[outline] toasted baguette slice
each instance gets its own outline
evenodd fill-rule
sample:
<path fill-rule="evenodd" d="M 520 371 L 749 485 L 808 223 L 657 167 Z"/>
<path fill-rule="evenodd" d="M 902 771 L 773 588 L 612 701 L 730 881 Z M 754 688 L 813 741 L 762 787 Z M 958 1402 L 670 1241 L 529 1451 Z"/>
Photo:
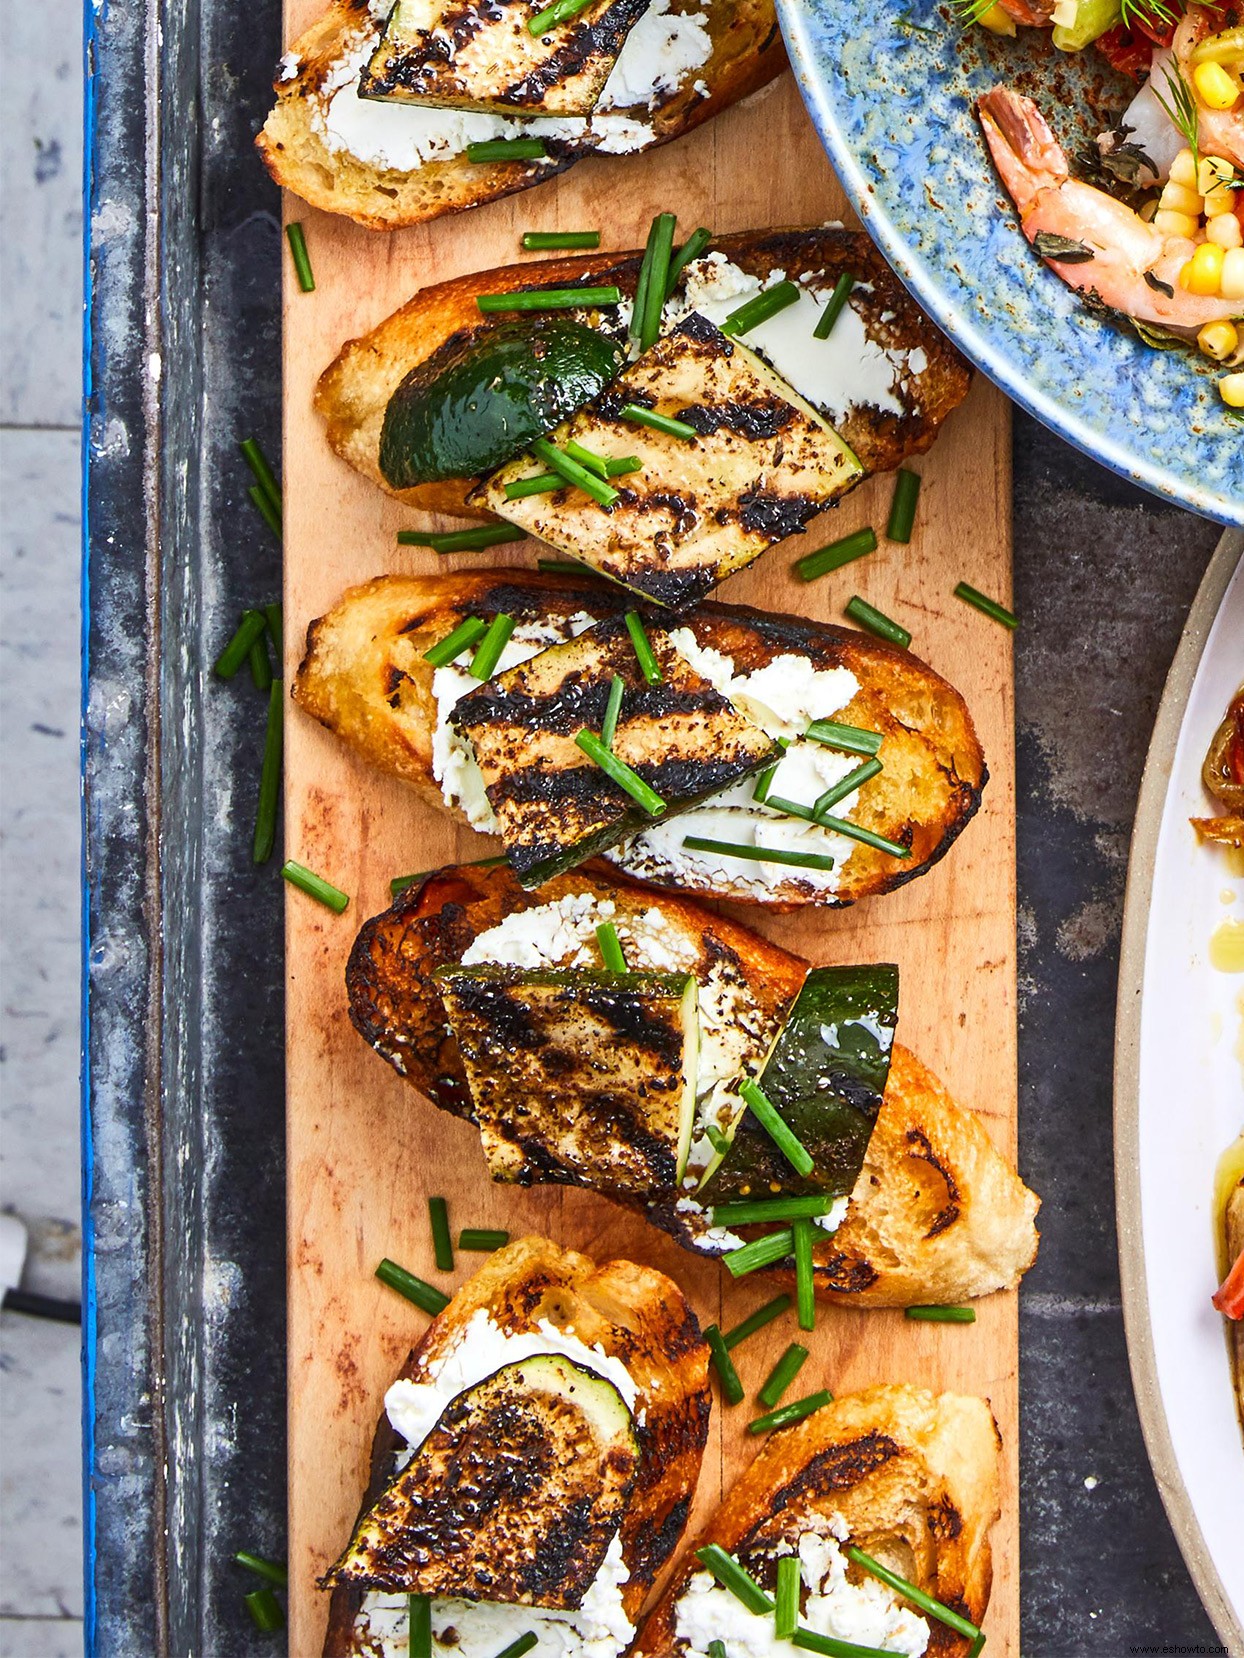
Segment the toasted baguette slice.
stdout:
<path fill-rule="evenodd" d="M 1001 1156 L 975 1115 L 956 1104 L 936 1077 L 909 1050 L 895 1042 L 881 1109 L 842 1224 L 814 1247 L 817 1292 L 840 1305 L 888 1307 L 961 1301 L 1015 1286 L 1036 1257 L 1038 1200 Z M 509 916 L 579 893 L 612 903 L 620 924 L 639 907 L 659 910 L 666 948 L 699 949 L 700 973 L 715 972 L 714 991 L 731 992 L 731 1013 L 750 1035 L 739 1067 L 755 1074 L 802 982 L 808 964 L 693 903 L 603 881 L 592 871 L 577 872 L 535 893 L 524 892 L 507 869 L 464 866 L 435 873 L 360 930 L 347 966 L 351 1019 L 369 1044 L 422 1092 L 456 1115 L 471 1117 L 471 1104 L 462 1059 L 448 1029 L 434 974 L 463 956 L 475 938 Z M 705 1227 L 703 1214 L 674 1193 L 665 1203 L 632 1202 L 606 1180 L 577 1182 L 642 1213 L 689 1249 L 718 1256 L 733 1246 L 729 1236 Z M 775 1275 L 792 1280 L 790 1268 L 778 1266 Z"/>
<path fill-rule="evenodd" d="M 628 300 L 634 296 L 642 255 L 605 252 L 474 273 L 424 289 L 368 334 L 348 342 L 320 379 L 314 399 L 333 449 L 356 470 L 413 508 L 485 518 L 489 513 L 465 500 L 477 479 L 447 480 L 401 490 L 390 488 L 379 468 L 380 437 L 388 401 L 405 376 L 457 333 L 482 327 L 476 295 L 541 286 L 616 284 Z M 874 344 L 888 351 L 922 353 L 925 366 L 904 376 L 898 394 L 902 412 L 885 411 L 861 399 L 843 417 L 836 411 L 827 418 L 857 457 L 864 475 L 890 470 L 929 447 L 946 416 L 965 398 L 971 373 L 963 359 L 913 302 L 864 233 L 820 228 L 743 233 L 715 238 L 712 246 L 749 275 L 762 279 L 778 268 L 792 278 L 822 276 L 828 288 L 847 270 L 858 279 L 850 301 Z"/>
<path fill-rule="evenodd" d="M 346 215 L 370 229 L 385 230 L 412 225 L 489 202 L 552 178 L 601 144 L 599 133 L 547 141 L 548 160 L 471 164 L 464 150 L 429 160 L 412 172 L 379 166 L 328 145 L 322 116 L 330 92 L 341 84 L 344 62 L 355 58 L 360 68 L 379 42 L 381 31 L 367 0 L 334 0 L 322 17 L 294 42 L 274 86 L 278 99 L 255 143 L 275 181 L 324 211 Z M 711 57 L 660 98 L 657 105 L 615 110 L 613 114 L 650 127 L 651 136 L 634 142 L 635 149 L 653 147 L 681 136 L 776 77 L 787 66 L 772 0 L 706 0 L 704 9 L 712 44 Z"/>
<path fill-rule="evenodd" d="M 738 1559 L 771 1595 L 777 1571 L 772 1550 L 811 1533 L 855 1546 L 977 1626 L 988 1605 L 992 1576 L 989 1530 L 999 1514 L 999 1435 L 988 1404 L 978 1397 L 932 1393 L 913 1386 L 889 1384 L 841 1397 L 795 1426 L 774 1435 L 732 1489 L 702 1535 L 690 1546 L 641 1630 L 632 1658 L 681 1658 L 689 1644 L 678 1635 L 679 1603 L 701 1568 L 694 1550 L 714 1543 Z M 929 1617 L 928 1658 L 963 1658 L 971 1642 L 940 1622 Z M 852 1563 L 848 1580 L 861 1584 L 867 1575 Z"/>
<path fill-rule="evenodd" d="M 621 1553 L 630 1575 L 622 1590 L 623 1610 L 634 1624 L 655 1580 L 676 1548 L 689 1512 L 707 1436 L 710 1407 L 706 1349 L 695 1317 L 676 1285 L 663 1274 L 625 1260 L 600 1264 L 539 1237 L 527 1237 L 494 1254 L 459 1290 L 447 1308 L 435 1318 L 402 1369 L 401 1377 L 416 1382 L 427 1380 L 479 1311 L 507 1332 L 527 1331 L 546 1320 L 624 1363 L 638 1387 L 634 1413 L 641 1459 L 620 1530 Z M 333 1590 L 323 1658 L 374 1658 L 364 1586 L 339 1583 Z M 372 1445 L 369 1483 L 359 1518 L 372 1508 L 390 1482 L 403 1441 L 382 1414 Z"/>
<path fill-rule="evenodd" d="M 978 807 L 987 772 L 968 710 L 957 692 L 916 657 L 855 630 L 709 602 L 676 620 L 700 648 L 730 655 L 739 673 L 757 672 L 783 656 L 805 657 L 816 669 L 847 668 L 860 689 L 834 719 L 882 733 L 884 770 L 865 785 L 851 814 L 854 821 L 911 848 L 904 860 L 856 842 L 834 843 L 836 862 L 831 880 L 801 870 L 752 864 L 731 869 L 681 850 L 681 833 L 693 834 L 694 812 L 675 821 L 680 839 L 672 848 L 659 831 L 633 839 L 610 853 L 611 862 L 654 884 L 777 909 L 813 903 L 836 907 L 889 891 L 924 873 L 945 854 Z M 410 783 L 434 803 L 445 804 L 432 774 L 436 705 L 424 652 L 468 615 L 487 617 L 504 611 L 520 622 L 615 615 L 631 601 L 603 583 L 515 570 L 423 577 L 386 576 L 349 591 L 331 612 L 311 624 L 292 695 L 301 707 L 382 769 Z"/>

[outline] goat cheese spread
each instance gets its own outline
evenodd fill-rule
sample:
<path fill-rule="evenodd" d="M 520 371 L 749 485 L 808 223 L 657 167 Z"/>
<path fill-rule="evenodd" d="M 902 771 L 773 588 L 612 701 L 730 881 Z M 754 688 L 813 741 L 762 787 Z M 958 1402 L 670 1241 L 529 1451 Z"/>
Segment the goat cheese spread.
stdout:
<path fill-rule="evenodd" d="M 842 869 L 858 843 L 800 818 L 790 817 L 754 799 L 755 779 L 750 778 L 671 819 L 657 822 L 604 854 L 634 874 L 696 886 L 728 884 L 761 894 L 774 885 L 793 881 L 818 892 L 836 892 Z M 861 764 L 859 758 L 802 738 L 813 720 L 831 718 L 849 704 L 860 689 L 858 679 L 846 668 L 819 669 L 805 657 L 785 653 L 755 672 L 737 673 L 733 659 L 709 647 L 700 647 L 691 628 L 677 628 L 668 635 L 673 646 L 734 705 L 773 735 L 790 743 L 771 781 L 769 795 L 808 805 Z M 834 868 L 825 870 L 758 862 L 683 847 L 687 835 L 748 845 L 812 852 L 833 857 Z M 851 792 L 834 807 L 834 815 L 848 819 L 858 801 L 858 791 Z"/>
<path fill-rule="evenodd" d="M 849 1535 L 839 1516 L 830 1517 L 832 1536 L 808 1529 L 798 1539 L 797 1550 L 806 1597 L 800 1619 L 802 1628 L 865 1648 L 920 1658 L 929 1643 L 929 1628 L 925 1619 L 901 1604 L 886 1586 L 869 1576 L 855 1584 L 847 1577 L 845 1556 L 838 1544 Z M 676 1636 L 685 1646 L 685 1658 L 707 1658 L 711 1641 L 723 1639 L 732 1658 L 789 1658 L 790 1642 L 776 1637 L 773 1615 L 751 1613 L 706 1571 L 693 1575 L 676 1607 Z M 795 1553 L 790 1543 L 779 1545 L 774 1554 Z"/>
<path fill-rule="evenodd" d="M 699 7 L 671 14 L 671 0 L 655 0 L 629 34 L 602 92 L 596 111 L 589 117 L 529 118 L 420 106 L 358 97 L 359 78 L 378 43 L 379 31 L 368 30 L 331 70 L 321 85 L 313 119 L 317 131 L 329 149 L 383 170 L 411 173 L 429 162 L 449 159 L 464 152 L 469 143 L 518 135 L 576 143 L 607 153 L 633 153 L 655 142 L 655 131 L 646 116 L 707 62 L 713 52 L 707 17 L 710 0 L 701 0 Z"/>
<path fill-rule="evenodd" d="M 615 1658 L 631 1641 L 635 1633 L 622 1604 L 622 1588 L 630 1577 L 616 1535 L 580 1607 L 570 1612 L 506 1604 L 445 1599 L 433 1600 L 433 1643 L 463 1658 L 491 1658 L 529 1629 L 540 1637 L 534 1652 L 548 1658 Z M 399 1467 L 427 1436 L 452 1398 L 507 1364 L 541 1353 L 560 1354 L 611 1382 L 633 1413 L 639 1391 L 633 1378 L 621 1361 L 544 1319 L 531 1330 L 510 1333 L 495 1323 L 485 1308 L 476 1311 L 449 1348 L 430 1363 L 424 1381 L 398 1380 L 387 1391 L 384 1405 L 391 1425 L 407 1442 L 408 1450 L 399 1456 Z M 360 1651 L 372 1658 L 406 1658 L 408 1647 L 408 1596 L 376 1592 L 365 1595 L 355 1632 Z"/>

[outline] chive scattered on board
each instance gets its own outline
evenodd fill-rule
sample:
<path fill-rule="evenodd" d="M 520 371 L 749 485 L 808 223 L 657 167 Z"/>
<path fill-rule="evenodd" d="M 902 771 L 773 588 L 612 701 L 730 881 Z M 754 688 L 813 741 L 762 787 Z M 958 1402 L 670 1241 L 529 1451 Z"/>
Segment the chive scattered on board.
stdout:
<path fill-rule="evenodd" d="M 447 1201 L 443 1196 L 433 1196 L 428 1199 L 429 1217 L 433 1243 L 435 1264 L 440 1272 L 451 1272 L 455 1269 L 452 1240 L 449 1226 Z"/>
<path fill-rule="evenodd" d="M 653 651 L 641 618 L 636 611 L 628 611 L 625 615 L 625 623 L 643 677 L 648 684 L 653 685 L 663 682 L 662 671 Z"/>
<path fill-rule="evenodd" d="M 740 336 L 747 333 L 798 301 L 801 292 L 795 283 L 787 280 L 757 294 L 729 313 L 720 325 L 721 331 L 729 336 Z"/>
<path fill-rule="evenodd" d="M 294 221 L 286 225 L 286 233 L 300 289 L 305 293 L 314 291 L 316 285 L 306 244 L 305 234 L 301 222 Z"/>
<path fill-rule="evenodd" d="M 799 1555 L 782 1555 L 777 1560 L 775 1596 L 775 1636 L 779 1639 L 790 1639 L 798 1626 L 800 1607 L 801 1569 Z"/>
<path fill-rule="evenodd" d="M 412 886 L 425 880 L 430 876 L 437 873 L 437 869 L 429 869 L 392 878 L 390 882 L 390 895 L 395 899 Z M 465 862 L 461 867 L 491 868 L 503 864 L 507 861 L 504 853 L 488 857 Z"/>
<path fill-rule="evenodd" d="M 625 973 L 628 969 L 623 949 L 614 923 L 606 921 L 597 925 L 595 930 L 598 946 L 604 967 L 610 972 Z"/>
<path fill-rule="evenodd" d="M 805 581 L 812 581 L 876 550 L 878 543 L 875 531 L 870 527 L 864 527 L 798 559 L 793 566 L 795 572 Z"/>
<path fill-rule="evenodd" d="M 546 251 L 576 249 L 595 249 L 600 246 L 601 234 L 599 230 L 548 232 L 525 232 L 520 240 L 523 251 Z"/>
<path fill-rule="evenodd" d="M 602 742 L 609 748 L 613 748 L 619 716 L 625 691 L 625 684 L 620 675 L 614 674 L 612 677 L 600 734 Z"/>
<path fill-rule="evenodd" d="M 384 1258 L 375 1270 L 376 1277 L 426 1312 L 434 1316 L 449 1304 L 450 1298 L 435 1287 L 405 1270 L 389 1258 Z"/>
<path fill-rule="evenodd" d="M 479 641 L 488 630 L 489 623 L 480 617 L 467 617 L 446 636 L 423 653 L 423 659 L 436 668 L 446 666 Z"/>
<path fill-rule="evenodd" d="M 350 901 L 348 895 L 320 876 L 297 861 L 287 860 L 282 867 L 281 874 L 286 881 L 339 915 L 345 911 Z"/>
<path fill-rule="evenodd" d="M 838 278 L 813 331 L 814 338 L 824 340 L 828 338 L 845 306 L 854 287 L 856 279 L 852 273 L 844 272 Z"/>
<path fill-rule="evenodd" d="M 576 746 L 616 784 L 626 792 L 650 816 L 658 816 L 666 810 L 666 802 L 632 768 L 613 754 L 594 733 L 585 730 L 578 733 L 575 739 Z"/>
<path fill-rule="evenodd" d="M 484 314 L 511 312 L 529 312 L 589 308 L 604 308 L 617 306 L 622 298 L 617 285 L 537 290 L 521 290 L 508 293 L 480 294 L 476 301 L 479 311 Z"/>
<path fill-rule="evenodd" d="M 282 510 L 282 499 L 280 486 L 273 470 L 257 440 L 249 438 L 239 442 L 239 449 L 254 477 L 257 485 L 271 505 L 279 520 Z"/>
<path fill-rule="evenodd" d="M 233 1557 L 236 1563 L 278 1587 L 284 1588 L 288 1587 L 288 1570 L 285 1564 L 273 1562 L 247 1551 L 237 1551 Z"/>
<path fill-rule="evenodd" d="M 262 1633 L 274 1633 L 282 1629 L 285 1624 L 284 1613 L 270 1588 L 263 1587 L 247 1593 L 243 1599 L 249 1614 L 257 1630 Z"/>
<path fill-rule="evenodd" d="M 482 681 L 490 680 L 515 627 L 515 618 L 503 612 L 497 612 L 473 655 L 469 670 L 472 676 Z"/>
<path fill-rule="evenodd" d="M 274 507 L 259 485 L 255 484 L 248 487 L 247 493 L 250 500 L 267 524 L 278 541 L 283 541 L 283 521 L 280 509 Z"/>
<path fill-rule="evenodd" d="M 854 1545 L 846 1545 L 845 1552 L 850 1560 L 927 1614 L 970 1641 L 976 1640 L 981 1634 L 979 1627 L 894 1572 Z"/>
<path fill-rule="evenodd" d="M 463 1228 L 459 1235 L 458 1244 L 459 1250 L 469 1253 L 492 1253 L 506 1246 L 510 1239 L 510 1234 L 507 1230 L 482 1228 Z"/>
<path fill-rule="evenodd" d="M 790 1425 L 802 1419 L 831 1402 L 833 1395 L 827 1390 L 822 1390 L 753 1420 L 748 1426 L 748 1432 L 755 1435 L 771 1432 Z"/>
<path fill-rule="evenodd" d="M 512 138 L 504 139 L 484 140 L 468 143 L 466 151 L 468 161 L 472 164 L 483 164 L 519 160 L 544 160 L 549 158 L 543 140 L 535 138 Z"/>
<path fill-rule="evenodd" d="M 760 861 L 789 866 L 828 870 L 834 867 L 835 859 L 830 855 L 728 842 L 704 837 L 686 836 L 683 840 L 683 847 L 689 850 L 715 853 L 748 861 Z"/>
<path fill-rule="evenodd" d="M 804 735 L 806 739 L 847 752 L 874 757 L 882 748 L 883 734 L 829 720 L 819 720 L 811 723 Z"/>
<path fill-rule="evenodd" d="M 887 539 L 904 545 L 910 542 L 915 520 L 917 504 L 921 486 L 921 479 L 919 475 L 907 468 L 900 468 L 896 475 L 895 489 L 886 530 Z"/>
<path fill-rule="evenodd" d="M 722 1398 L 727 1404 L 732 1405 L 742 1402 L 745 1392 L 719 1328 L 714 1324 L 704 1329 L 704 1338 L 710 1350 L 712 1362 L 717 1374 Z"/>
<path fill-rule="evenodd" d="M 976 1310 L 969 1306 L 913 1306 L 905 1308 L 905 1317 L 915 1321 L 970 1324 L 976 1321 Z"/>
<path fill-rule="evenodd" d="M 581 561 L 548 559 L 537 559 L 537 569 L 546 573 L 591 577 L 598 580 L 603 579 L 595 569 Z"/>
<path fill-rule="evenodd" d="M 815 1327 L 815 1287 L 813 1245 L 813 1221 L 803 1217 L 792 1220 L 796 1284 L 796 1296 L 799 1328 L 811 1332 Z"/>
<path fill-rule="evenodd" d="M 856 594 L 845 607 L 846 615 L 877 636 L 904 649 L 911 645 L 911 633 Z"/>
<path fill-rule="evenodd" d="M 808 1358 L 809 1350 L 798 1343 L 791 1343 L 777 1361 L 757 1395 L 760 1402 L 771 1409 L 777 1405 Z"/>
<path fill-rule="evenodd" d="M 531 445 L 531 451 L 550 468 L 561 475 L 566 481 L 581 489 L 605 508 L 611 507 L 618 499 L 618 492 L 545 438 L 538 438 Z"/>
<path fill-rule="evenodd" d="M 283 670 L 283 605 L 280 601 L 264 605 L 263 609 L 272 643 L 275 657 L 275 666 L 274 671 L 277 677 L 281 677 Z"/>
<path fill-rule="evenodd" d="M 1013 630 L 1019 626 L 1019 619 L 1017 615 L 996 601 L 989 598 L 965 582 L 959 582 L 954 589 L 954 595 L 1007 628 Z"/>
<path fill-rule="evenodd" d="M 812 808 L 813 820 L 819 822 L 822 814 L 857 790 L 883 770 L 880 759 L 870 758 L 852 770 L 818 797 Z"/>
<path fill-rule="evenodd" d="M 644 289 L 637 341 L 641 352 L 649 350 L 659 337 L 663 309 L 667 294 L 676 218 L 674 214 L 666 212 L 655 216 L 650 229 L 646 250 L 647 278 Z"/>
<path fill-rule="evenodd" d="M 752 1240 L 722 1257 L 733 1278 L 737 1278 L 753 1271 L 777 1264 L 791 1254 L 793 1249 L 793 1232 L 789 1227 Z"/>
<path fill-rule="evenodd" d="M 699 435 L 695 427 L 687 423 L 632 403 L 624 406 L 620 411 L 620 418 L 637 425 L 646 426 L 657 431 L 686 440 L 694 439 Z"/>
<path fill-rule="evenodd" d="M 765 1303 L 722 1337 L 727 1349 L 732 1349 L 780 1316 L 790 1307 L 792 1299 L 789 1294 L 783 1293 Z"/>
<path fill-rule="evenodd" d="M 483 549 L 496 544 L 525 540 L 527 532 L 516 525 L 506 524 L 491 524 L 454 532 L 433 532 L 402 530 L 397 532 L 398 545 L 425 546 L 440 554 Z"/>
<path fill-rule="evenodd" d="M 282 774 L 284 697 L 282 680 L 274 679 L 270 685 L 265 738 L 252 846 L 252 861 L 256 866 L 267 862 L 274 851 Z"/>
<path fill-rule="evenodd" d="M 248 659 L 252 644 L 266 629 L 266 618 L 260 610 L 246 609 L 237 629 L 217 659 L 213 670 L 219 678 L 231 679 Z"/>
<path fill-rule="evenodd" d="M 739 1094 L 778 1149 L 799 1175 L 805 1178 L 813 1172 L 815 1166 L 814 1159 L 778 1112 L 759 1085 L 752 1078 L 745 1078 L 740 1085 Z"/>
<path fill-rule="evenodd" d="M 896 857 L 908 859 L 911 855 L 911 848 L 853 822 L 822 811 L 816 819 L 819 826 Z"/>
<path fill-rule="evenodd" d="M 708 1544 L 696 1550 L 696 1559 L 721 1585 L 735 1595 L 748 1610 L 759 1616 L 774 1611 L 774 1603 L 744 1568 L 724 1549 L 716 1544 Z"/>
<path fill-rule="evenodd" d="M 272 668 L 268 645 L 266 618 L 264 618 L 264 626 L 259 632 L 251 646 L 248 655 L 248 661 L 253 684 L 257 690 L 266 695 L 272 686 L 273 680 Z"/>

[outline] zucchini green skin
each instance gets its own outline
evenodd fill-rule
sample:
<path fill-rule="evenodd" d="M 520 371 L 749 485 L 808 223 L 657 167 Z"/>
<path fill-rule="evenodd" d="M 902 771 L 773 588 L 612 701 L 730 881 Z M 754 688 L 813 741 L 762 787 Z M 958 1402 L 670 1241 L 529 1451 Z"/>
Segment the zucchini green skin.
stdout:
<path fill-rule="evenodd" d="M 805 1178 L 798 1175 L 751 1113 L 739 1119 L 729 1149 L 699 1195 L 700 1202 L 716 1203 L 738 1198 L 817 1193 L 835 1196 L 850 1195 L 860 1172 L 886 1087 L 898 1005 L 898 968 L 893 963 L 811 969 L 772 1050 L 759 1083 L 765 1094 L 814 1159 L 814 1170 Z"/>
<path fill-rule="evenodd" d="M 622 362 L 622 348 L 608 333 L 557 313 L 534 313 L 454 335 L 408 374 L 393 393 L 386 408 L 379 446 L 379 467 L 390 487 L 405 488 L 452 478 L 476 477 L 493 471 L 599 394 L 618 372 Z"/>

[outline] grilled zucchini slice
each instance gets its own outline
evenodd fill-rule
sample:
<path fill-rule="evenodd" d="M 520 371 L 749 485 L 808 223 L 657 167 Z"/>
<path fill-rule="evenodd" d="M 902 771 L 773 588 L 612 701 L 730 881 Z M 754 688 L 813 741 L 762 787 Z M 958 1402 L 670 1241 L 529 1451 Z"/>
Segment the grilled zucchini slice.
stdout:
<path fill-rule="evenodd" d="M 578 1609 L 620 1527 L 639 1468 L 639 1447 L 631 1413 L 612 1382 L 558 1354 L 539 1354 L 509 1364 L 452 1399 L 427 1438 L 373 1506 L 361 1516 L 348 1548 L 323 1581 L 327 1584 L 359 1583 L 384 1590 L 566 1610 Z"/>
<path fill-rule="evenodd" d="M 649 7 L 650 0 L 594 0 L 573 18 L 534 37 L 527 26 L 541 8 L 529 0 L 396 0 L 378 46 L 360 78 L 359 97 L 511 115 L 584 116 L 592 113 L 629 31 Z"/>
<path fill-rule="evenodd" d="M 523 1183 L 544 1182 L 585 1183 L 619 1198 L 644 1199 L 675 1191 L 685 1167 L 695 1111 L 699 1035 L 697 982 L 692 974 L 571 969 L 526 969 L 492 966 L 442 968 L 434 975 L 465 1067 L 485 1154 L 494 1179 Z"/>
<path fill-rule="evenodd" d="M 642 469 L 614 480 L 619 499 L 608 509 L 572 488 L 507 502 L 505 487 L 541 469 L 525 456 L 509 463 L 470 495 L 468 505 L 487 508 L 657 604 L 680 608 L 702 599 L 721 579 L 751 563 L 770 545 L 802 530 L 808 520 L 860 481 L 864 469 L 846 443 L 815 410 L 751 351 L 693 312 L 618 377 L 603 393 L 551 434 L 555 444 L 572 440 L 608 458 L 638 457 Z M 667 435 L 622 417 L 629 404 L 684 422 L 698 434 L 691 438 Z"/>
<path fill-rule="evenodd" d="M 615 616 L 562 644 L 550 647 L 459 699 L 449 721 L 472 746 L 510 863 L 524 886 L 537 886 L 650 824 L 652 818 L 575 744 L 579 731 L 600 732 L 613 677 L 621 677 L 625 690 L 611 751 L 665 801 L 665 818 L 763 768 L 782 753 L 775 740 L 742 715 L 659 634 L 649 640 L 662 676 L 657 684 L 646 681 L 623 617 Z"/>

